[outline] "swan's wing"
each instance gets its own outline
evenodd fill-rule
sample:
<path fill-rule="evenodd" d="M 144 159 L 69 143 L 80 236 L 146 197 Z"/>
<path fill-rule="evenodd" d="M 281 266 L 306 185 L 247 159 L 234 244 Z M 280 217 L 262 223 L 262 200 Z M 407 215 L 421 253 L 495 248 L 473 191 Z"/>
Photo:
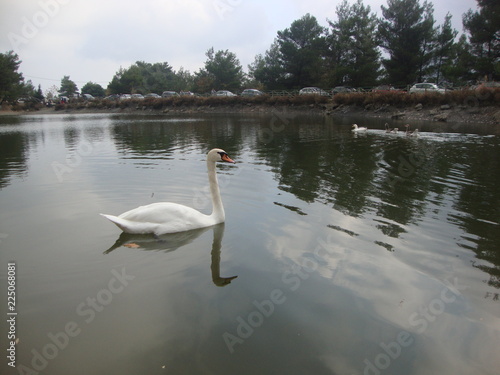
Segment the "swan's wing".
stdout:
<path fill-rule="evenodd" d="M 132 210 L 126 212 L 118 216 L 106 215 L 102 215 L 117 225 L 119 228 L 128 233 L 151 233 L 162 234 L 179 232 L 209 226 L 214 224 L 209 216 L 189 207 L 174 203 L 166 202 L 162 203 L 156 203 L 145 206 L 141 206 Z"/>
<path fill-rule="evenodd" d="M 136 222 L 147 222 L 159 224 L 163 224 L 179 220 L 190 221 L 194 218 L 207 216 L 194 209 L 180 204 L 166 202 L 160 202 L 136 208 L 119 215 L 119 218 Z"/>

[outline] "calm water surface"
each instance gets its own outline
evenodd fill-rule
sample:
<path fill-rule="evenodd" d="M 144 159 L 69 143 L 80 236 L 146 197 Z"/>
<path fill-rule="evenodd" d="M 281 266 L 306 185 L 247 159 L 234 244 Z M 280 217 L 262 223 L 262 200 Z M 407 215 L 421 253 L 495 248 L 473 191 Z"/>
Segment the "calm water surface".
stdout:
<path fill-rule="evenodd" d="M 234 115 L 138 116 L 62 115 L 0 117 L 0 239 L 2 306 L 7 304 L 7 264 L 15 261 L 17 274 L 16 369 L 9 367 L 6 307 L 1 322 L 2 374 L 321 374 L 498 374 L 500 338 L 500 137 L 489 129 L 452 126 L 438 132 L 431 124 L 418 124 L 425 132 L 417 139 L 383 133 L 383 122 L 364 122 L 370 129 L 366 135 L 353 136 L 348 122 L 324 117 Z M 227 223 L 203 230 L 167 236 L 125 236 L 98 213 L 119 214 L 136 206 L 168 200 L 210 212 L 205 155 L 212 147 L 224 148 L 238 164 L 217 167 Z"/>

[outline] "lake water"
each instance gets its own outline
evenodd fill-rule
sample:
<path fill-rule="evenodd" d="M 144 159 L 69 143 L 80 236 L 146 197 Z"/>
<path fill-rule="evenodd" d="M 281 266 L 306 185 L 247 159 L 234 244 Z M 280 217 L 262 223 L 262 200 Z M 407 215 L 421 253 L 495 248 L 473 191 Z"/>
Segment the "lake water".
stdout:
<path fill-rule="evenodd" d="M 498 374 L 500 370 L 500 137 L 497 129 L 483 126 L 412 124 L 424 131 L 418 139 L 384 133 L 382 121 L 364 120 L 370 131 L 360 136 L 350 132 L 351 119 L 274 114 L 262 115 L 154 115 L 58 114 L 0 118 L 0 268 L 3 312 L 0 341 L 2 374 L 315 374 Z M 213 147 L 223 148 L 238 164 L 217 166 L 227 223 L 200 231 L 160 236 L 126 236 L 98 213 L 118 214 L 141 205 L 163 201 L 178 202 L 210 213 L 205 155 Z M 17 315 L 7 315 L 8 263 L 15 263 Z M 15 368 L 8 366 L 9 332 L 14 329 L 19 341 L 15 349 Z"/>

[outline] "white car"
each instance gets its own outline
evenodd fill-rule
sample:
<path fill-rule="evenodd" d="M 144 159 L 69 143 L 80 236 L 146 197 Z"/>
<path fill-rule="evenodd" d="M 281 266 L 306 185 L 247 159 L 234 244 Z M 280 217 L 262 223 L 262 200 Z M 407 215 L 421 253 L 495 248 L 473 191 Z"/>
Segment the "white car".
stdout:
<path fill-rule="evenodd" d="M 421 93 L 426 93 L 435 92 L 439 93 L 444 94 L 446 90 L 438 87 L 436 84 L 430 83 L 419 83 L 412 86 L 409 91 L 410 94 Z"/>
<path fill-rule="evenodd" d="M 235 94 L 229 91 L 225 90 L 219 90 L 221 91 L 217 91 L 215 95 L 218 96 L 226 96 L 231 97 L 236 96 Z"/>
<path fill-rule="evenodd" d="M 314 95 L 329 96 L 329 93 L 316 87 L 304 87 L 306 88 L 302 88 L 299 92 L 299 95 Z"/>

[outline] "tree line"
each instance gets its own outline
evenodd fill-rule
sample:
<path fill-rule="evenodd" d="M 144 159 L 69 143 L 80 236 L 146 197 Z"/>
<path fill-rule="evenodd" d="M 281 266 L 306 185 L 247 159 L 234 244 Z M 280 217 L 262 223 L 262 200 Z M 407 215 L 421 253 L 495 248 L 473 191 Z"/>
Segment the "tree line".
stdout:
<path fill-rule="evenodd" d="M 165 90 L 181 91 L 208 92 L 214 89 L 240 90 L 243 86 L 270 90 L 283 89 L 297 89 L 308 86 L 327 88 L 338 86 L 371 87 L 383 83 L 401 87 L 417 82 L 427 81 L 448 85 L 461 85 L 480 79 L 498 80 L 500 76 L 500 3 L 496 0 L 477 0 L 478 6 L 476 11 L 470 10 L 463 15 L 462 24 L 467 33 L 460 36 L 451 23 L 452 16 L 448 13 L 442 24 L 436 25 L 433 3 L 425 0 L 387 0 L 387 5 L 381 7 L 383 17 L 379 18 L 360 0 L 351 3 L 346 0 L 337 6 L 335 19 L 327 19 L 328 27 L 322 27 L 314 16 L 307 14 L 295 21 L 287 28 L 278 32 L 273 42 L 265 52 L 257 55 L 245 74 L 237 56 L 228 50 L 207 49 L 204 67 L 193 73 L 181 68 L 176 72 L 167 62 L 153 63 L 138 61 L 126 69 L 120 68 L 113 77 L 106 90 L 98 84 L 89 81 L 80 92 L 100 96 L 108 94 L 161 92 Z M 0 80 L 13 82 L 14 92 L 36 90 L 23 82 L 22 75 L 16 72 L 20 62 L 13 51 L 0 56 Z M 71 95 L 79 89 L 66 75 L 62 80 L 59 92 Z M 0 82 L 0 101 L 16 95 L 6 93 L 8 82 Z M 10 70 L 10 74 L 1 74 L 5 70 Z"/>

